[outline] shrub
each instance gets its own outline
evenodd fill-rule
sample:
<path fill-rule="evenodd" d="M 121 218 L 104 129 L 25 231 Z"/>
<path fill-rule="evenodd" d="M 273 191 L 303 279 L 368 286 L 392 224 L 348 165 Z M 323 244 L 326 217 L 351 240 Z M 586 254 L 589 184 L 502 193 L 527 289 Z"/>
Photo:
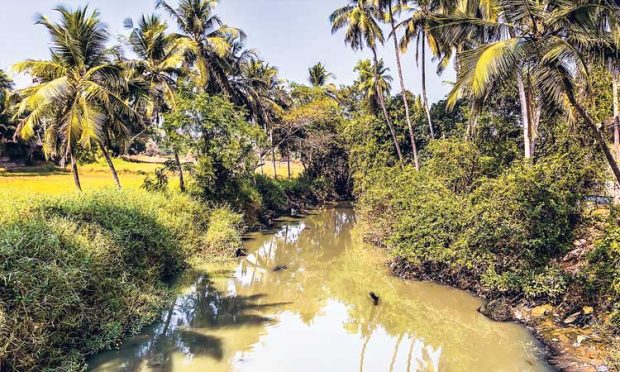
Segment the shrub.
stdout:
<path fill-rule="evenodd" d="M 429 158 L 424 164 L 425 170 L 441 181 L 447 188 L 457 193 L 466 193 L 471 191 L 482 177 L 491 173 L 492 158 L 483 156 L 476 145 L 470 141 L 450 139 L 448 140 L 442 140 L 432 141 L 426 149 Z"/>
<path fill-rule="evenodd" d="M 488 178 L 485 169 L 485 160 L 473 145 L 452 140 L 432 142 L 427 150 L 431 157 L 420 172 L 410 168 L 383 168 L 366 171 L 359 188 L 361 192 L 357 208 L 367 239 L 388 247 L 392 255 L 406 259 L 417 276 L 427 277 L 469 288 L 475 286 L 478 291 L 486 294 L 514 296 L 521 295 L 528 299 L 554 301 L 560 299 L 568 285 L 568 278 L 552 261 L 567 250 L 579 212 L 579 203 L 588 187 L 586 180 L 592 178 L 591 168 L 584 166 L 581 158 L 575 154 L 550 156 L 534 164 L 514 164 L 496 178 Z M 449 159 L 460 155 L 463 159 Z"/>
<path fill-rule="evenodd" d="M 57 197 L 41 197 L 5 203 L 0 207 L 0 313 L 0 359 L 7 370 L 28 370 L 44 368 L 63 370 L 81 369 L 85 356 L 116 344 L 127 334 L 134 333 L 154 319 L 167 297 L 166 282 L 183 268 L 190 257 L 202 253 L 217 242 L 217 247 L 231 247 L 240 238 L 232 233 L 235 219 L 223 209 L 212 213 L 202 205 L 182 195 L 151 194 L 140 191 L 104 191 L 100 193 Z M 207 230 L 208 220 L 226 234 Z"/>
<path fill-rule="evenodd" d="M 600 299 L 603 306 L 611 310 L 610 323 L 617 331 L 620 330 L 620 228 L 617 223 L 612 221 L 607 228 L 605 235 L 590 255 L 589 260 L 591 266 L 588 271 L 588 283 L 594 293 L 594 295 Z"/>
<path fill-rule="evenodd" d="M 365 190 L 358 203 L 359 215 L 372 240 L 385 243 L 394 250 L 394 254 L 405 257 L 417 263 L 423 260 L 432 260 L 447 254 L 461 227 L 462 200 L 426 172 L 419 172 L 408 166 L 402 171 L 396 168 L 386 168 L 378 171 L 371 176 L 370 186 Z"/>
<path fill-rule="evenodd" d="M 213 210 L 209 217 L 209 228 L 207 232 L 206 238 L 209 248 L 209 252 L 214 252 L 231 256 L 229 254 L 242 246 L 241 236 L 239 232 L 242 220 L 242 215 L 231 212 L 227 207 L 221 207 Z"/>

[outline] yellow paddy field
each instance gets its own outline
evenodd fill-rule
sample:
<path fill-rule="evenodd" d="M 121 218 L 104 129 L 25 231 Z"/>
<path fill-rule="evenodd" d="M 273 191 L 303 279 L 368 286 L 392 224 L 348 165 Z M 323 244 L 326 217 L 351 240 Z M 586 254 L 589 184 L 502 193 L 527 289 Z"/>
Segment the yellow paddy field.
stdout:
<path fill-rule="evenodd" d="M 64 169 L 48 165 L 43 166 L 26 167 L 11 171 L 0 167 L 0 194 L 16 193 L 23 194 L 41 193 L 46 194 L 59 194 L 76 191 L 74 185 L 72 176 L 68 168 Z M 121 159 L 114 159 L 114 163 L 119 175 L 121 183 L 124 188 L 140 188 L 147 175 L 153 175 L 155 170 L 162 164 L 143 162 L 131 162 Z M 80 166 L 79 170 L 82 187 L 84 191 L 88 191 L 105 188 L 115 187 L 114 181 L 105 161 L 101 159 L 95 163 Z M 285 162 L 276 162 L 276 172 L 278 178 L 287 178 L 287 166 Z M 304 170 L 299 162 L 291 162 L 291 172 L 294 178 Z M 271 163 L 266 163 L 263 170 L 265 175 L 273 177 L 273 168 Z M 176 188 L 178 182 L 171 174 L 170 186 Z M 261 172 L 260 167 L 256 173 Z"/>

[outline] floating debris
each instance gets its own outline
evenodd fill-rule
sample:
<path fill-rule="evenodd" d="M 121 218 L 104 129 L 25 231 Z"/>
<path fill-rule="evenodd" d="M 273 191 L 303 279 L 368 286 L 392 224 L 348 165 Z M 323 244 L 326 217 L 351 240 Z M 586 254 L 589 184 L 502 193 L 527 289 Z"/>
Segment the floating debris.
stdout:
<path fill-rule="evenodd" d="M 373 292 L 370 292 L 369 295 L 372 298 L 374 305 L 378 305 L 379 301 L 379 297 Z"/>

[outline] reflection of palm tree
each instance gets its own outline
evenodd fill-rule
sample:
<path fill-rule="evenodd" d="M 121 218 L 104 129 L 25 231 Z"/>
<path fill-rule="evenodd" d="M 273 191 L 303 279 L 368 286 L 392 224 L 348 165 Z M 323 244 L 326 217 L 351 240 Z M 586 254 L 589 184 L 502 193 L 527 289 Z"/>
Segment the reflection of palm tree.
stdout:
<path fill-rule="evenodd" d="M 412 337 L 411 339 L 411 343 L 410 348 L 408 353 L 407 362 L 407 372 L 409 372 L 411 369 L 411 361 L 412 359 L 414 346 L 415 342 L 415 338 Z"/>
<path fill-rule="evenodd" d="M 369 321 L 360 325 L 363 340 L 362 349 L 360 355 L 360 372 L 363 372 L 363 367 L 367 345 L 371 338 L 377 326 L 377 320 L 380 318 L 379 315 L 381 312 L 381 308 L 373 305 L 370 309 Z"/>

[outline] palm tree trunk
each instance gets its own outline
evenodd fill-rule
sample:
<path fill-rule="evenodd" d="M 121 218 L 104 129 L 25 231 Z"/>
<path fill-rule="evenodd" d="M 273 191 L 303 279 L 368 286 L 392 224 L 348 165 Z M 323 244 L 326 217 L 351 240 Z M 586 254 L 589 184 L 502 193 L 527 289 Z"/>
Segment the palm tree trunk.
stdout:
<path fill-rule="evenodd" d="M 427 95 L 426 82 L 426 74 L 425 51 L 426 35 L 425 31 L 422 31 L 421 40 L 421 75 L 422 92 L 423 104 L 429 126 L 430 136 L 432 140 L 435 137 L 431 118 Z"/>
<path fill-rule="evenodd" d="M 572 94 L 568 94 L 568 97 L 573 107 L 574 107 L 585 122 L 589 129 L 593 132 L 594 136 L 603 152 L 608 163 L 617 181 L 620 185 L 620 170 L 608 145 L 601 130 L 596 124 L 592 118 L 587 112 L 584 107 L 580 104 Z"/>
<path fill-rule="evenodd" d="M 528 108 L 528 102 L 526 93 L 521 72 L 517 70 L 517 83 L 520 101 L 522 121 L 523 125 L 524 147 L 524 155 L 526 160 L 529 160 L 531 158 L 530 133 L 530 128 Z"/>
<path fill-rule="evenodd" d="M 113 177 L 118 189 L 122 189 L 120 182 L 117 171 L 116 170 L 108 151 L 103 143 L 99 142 L 99 144 L 105 159 L 109 167 Z"/>
<path fill-rule="evenodd" d="M 406 90 L 402 71 L 402 67 L 400 57 L 400 53 L 396 37 L 396 30 L 393 13 L 392 7 L 390 5 L 390 19 L 392 31 L 392 36 L 394 44 L 396 59 L 397 68 L 398 72 L 401 89 L 401 94 L 405 110 L 407 124 L 408 126 L 413 155 L 414 159 L 414 163 L 416 170 L 419 170 L 419 163 L 417 150 L 417 146 L 415 140 L 415 135 L 413 127 L 411 121 L 409 108 L 408 101 L 406 95 Z"/>
<path fill-rule="evenodd" d="M 381 106 L 384 117 L 388 125 L 391 135 L 394 144 L 396 149 L 399 160 L 402 164 L 403 160 L 402 153 L 397 138 L 396 133 L 393 126 L 386 108 L 384 99 L 383 94 L 380 90 L 379 86 L 376 84 L 376 89 L 379 101 L 380 106 Z M 374 73 L 375 77 L 375 82 L 379 80 L 376 72 L 376 66 L 378 66 L 378 61 L 376 49 L 375 47 L 372 47 L 373 56 L 373 60 L 375 65 Z"/>
<path fill-rule="evenodd" d="M 613 73 L 613 111 L 614 121 L 613 125 L 614 133 L 614 146 L 616 154 L 616 158 L 617 162 L 620 162 L 620 110 L 618 92 L 619 81 L 618 74 Z"/>
<path fill-rule="evenodd" d="M 174 152 L 175 163 L 179 173 L 179 182 L 180 190 L 181 192 L 185 192 L 186 190 L 184 178 L 184 175 L 181 162 L 177 151 L 175 149 Z"/>
<path fill-rule="evenodd" d="M 269 133 L 271 149 L 272 164 L 273 168 L 274 175 L 274 179 L 277 179 L 276 161 L 275 158 L 275 149 L 273 141 L 273 129 L 270 129 Z"/>
<path fill-rule="evenodd" d="M 74 154 L 71 152 L 70 156 L 72 171 L 75 187 L 81 192 L 82 190 L 79 176 L 77 163 Z"/>

